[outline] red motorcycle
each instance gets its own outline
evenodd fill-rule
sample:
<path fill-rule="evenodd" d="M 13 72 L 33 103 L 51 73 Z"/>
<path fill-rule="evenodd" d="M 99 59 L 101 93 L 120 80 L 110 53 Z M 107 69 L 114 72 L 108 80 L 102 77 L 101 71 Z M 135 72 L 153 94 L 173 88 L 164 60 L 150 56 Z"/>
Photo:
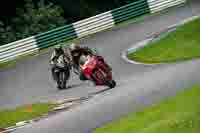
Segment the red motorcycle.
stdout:
<path fill-rule="evenodd" d="M 109 87 L 110 88 L 114 88 L 116 86 L 116 82 L 113 80 L 112 75 L 111 69 L 109 69 L 109 67 L 104 60 L 102 56 L 92 55 L 82 55 L 80 58 L 80 62 L 79 62 L 81 70 L 82 70 L 84 76 L 88 79 L 92 81 L 97 85 L 105 85 Z"/>

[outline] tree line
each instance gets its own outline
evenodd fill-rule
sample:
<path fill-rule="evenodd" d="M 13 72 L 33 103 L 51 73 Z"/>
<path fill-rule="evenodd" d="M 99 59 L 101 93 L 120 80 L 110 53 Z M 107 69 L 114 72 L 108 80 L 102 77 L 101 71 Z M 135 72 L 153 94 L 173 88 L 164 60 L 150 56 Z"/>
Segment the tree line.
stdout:
<path fill-rule="evenodd" d="M 126 4 L 133 2 L 138 0 L 21 0 L 15 1 L 11 0 L 7 0 L 0 4 L 0 45 L 1 45 L 18 40 L 24 38 L 43 32 L 77 21 L 83 19 L 93 16 L 112 9 L 117 8 Z"/>

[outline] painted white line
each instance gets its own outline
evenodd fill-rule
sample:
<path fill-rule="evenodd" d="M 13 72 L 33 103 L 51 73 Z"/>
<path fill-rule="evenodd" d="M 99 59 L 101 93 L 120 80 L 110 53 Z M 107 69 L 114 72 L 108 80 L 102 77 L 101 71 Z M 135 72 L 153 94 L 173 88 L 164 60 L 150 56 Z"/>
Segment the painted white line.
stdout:
<path fill-rule="evenodd" d="M 155 34 L 151 35 L 150 37 L 148 37 L 144 40 L 137 43 L 133 45 L 129 48 L 121 52 L 121 58 L 127 62 L 128 63 L 134 64 L 145 65 L 151 66 L 164 64 L 170 64 L 168 63 L 152 63 L 154 64 L 146 63 L 139 62 L 132 60 L 128 59 L 127 55 L 130 53 L 134 53 L 135 52 L 139 49 L 149 44 L 149 42 L 157 38 L 157 35 L 155 37 Z M 155 33 L 158 34 L 162 34 L 164 32 L 168 30 L 166 29 L 171 29 L 171 28 L 179 26 L 184 24 L 195 19 L 199 18 L 200 16 L 198 15 L 196 16 L 194 16 L 186 19 L 180 22 L 167 27 L 168 28 L 165 28 L 162 30 L 158 32 Z"/>
<path fill-rule="evenodd" d="M 132 47 L 128 49 L 121 52 L 121 58 L 127 62 L 131 64 L 145 65 L 152 66 L 157 64 L 151 64 L 143 63 L 128 59 L 127 55 L 129 54 L 127 53 L 134 52 L 138 49 L 148 44 L 148 42 L 152 40 L 152 38 L 150 38 L 145 40 L 144 40 L 138 43 Z"/>

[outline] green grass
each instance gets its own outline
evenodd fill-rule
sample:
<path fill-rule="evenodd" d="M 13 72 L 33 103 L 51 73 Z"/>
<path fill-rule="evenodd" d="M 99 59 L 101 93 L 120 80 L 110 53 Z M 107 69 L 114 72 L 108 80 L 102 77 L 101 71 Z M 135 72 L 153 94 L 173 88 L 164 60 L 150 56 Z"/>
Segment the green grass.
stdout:
<path fill-rule="evenodd" d="M 23 120 L 28 120 L 39 117 L 40 116 L 43 114 L 48 112 L 52 110 L 56 105 L 57 104 L 43 103 L 37 103 L 35 104 L 27 105 L 20 107 L 15 108 L 17 109 L 7 110 L 0 111 L 0 128 L 5 128 L 10 126 L 14 126 L 16 122 L 25 121 Z"/>
<path fill-rule="evenodd" d="M 195 58 L 200 57 L 200 30 L 200 18 L 198 18 L 177 28 L 177 30 L 171 33 L 162 39 L 158 41 L 150 43 L 150 44 L 139 50 L 134 53 L 130 53 L 128 56 L 129 59 L 146 63 L 153 63 L 168 62 L 172 62 L 182 60 L 186 60 Z"/>
<path fill-rule="evenodd" d="M 172 97 L 166 101 L 162 103 L 157 104 L 147 108 L 143 111 L 141 112 L 131 113 L 127 116 L 116 121 L 111 122 L 104 126 L 95 130 L 94 133 L 199 133 L 200 129 L 200 86 L 194 86 L 190 89 L 180 93 L 176 96 Z"/>

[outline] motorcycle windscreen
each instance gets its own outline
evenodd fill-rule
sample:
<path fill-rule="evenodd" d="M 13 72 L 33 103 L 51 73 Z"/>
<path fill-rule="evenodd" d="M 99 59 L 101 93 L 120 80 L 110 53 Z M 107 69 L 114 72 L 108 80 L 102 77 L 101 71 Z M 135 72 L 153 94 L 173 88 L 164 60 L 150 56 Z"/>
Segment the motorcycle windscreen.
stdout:
<path fill-rule="evenodd" d="M 85 61 L 83 65 L 81 65 L 82 70 L 89 69 L 86 71 L 91 71 L 95 68 L 96 64 L 96 62 L 95 58 L 91 57 L 89 58 Z"/>

